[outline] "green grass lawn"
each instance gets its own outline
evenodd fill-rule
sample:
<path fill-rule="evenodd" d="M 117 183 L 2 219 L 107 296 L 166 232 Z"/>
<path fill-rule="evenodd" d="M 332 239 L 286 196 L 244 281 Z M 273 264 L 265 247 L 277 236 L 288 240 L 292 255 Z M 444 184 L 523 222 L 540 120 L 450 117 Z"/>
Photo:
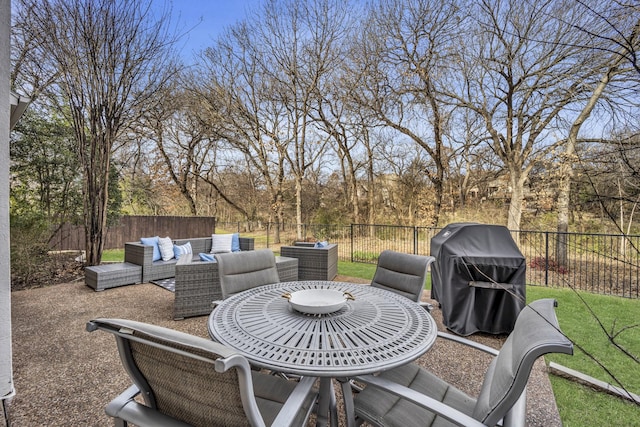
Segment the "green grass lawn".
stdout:
<path fill-rule="evenodd" d="M 618 385 L 611 374 L 630 392 L 640 395 L 640 376 L 638 372 L 640 356 L 640 300 L 598 295 L 582 292 L 576 293 L 569 289 L 557 289 L 532 286 L 527 286 L 527 300 L 531 301 L 542 298 L 555 298 L 558 302 L 557 314 L 562 331 L 574 342 L 574 356 L 555 354 L 544 357 L 548 361 L 553 361 L 606 382 Z M 609 425 L 640 426 L 640 406 L 558 377 L 551 376 L 551 381 L 562 420 L 565 426 L 598 426 Z"/>
<path fill-rule="evenodd" d="M 579 371 L 603 381 L 615 384 L 607 370 L 632 393 L 640 394 L 640 375 L 638 375 L 640 361 L 640 300 L 598 295 L 581 292 L 577 294 L 570 290 L 531 286 L 527 286 L 527 302 L 543 298 L 555 298 L 558 302 L 557 314 L 562 331 L 575 343 L 574 355 L 548 355 L 546 359 Z M 575 426 L 585 427 L 609 425 L 640 426 L 640 406 L 555 376 L 551 375 L 551 381 L 563 424 L 568 427 Z M 372 280 L 377 265 L 339 261 L 338 274 Z M 109 250 L 104 252 L 103 262 L 124 260 L 124 250 Z M 633 356 L 625 355 L 613 342 Z M 426 287 L 430 290 L 430 277 Z M 614 341 L 610 340 L 610 336 L 615 336 Z"/>
<path fill-rule="evenodd" d="M 102 256 L 102 261 L 103 263 L 112 262 L 123 262 L 124 260 L 124 249 L 110 249 L 108 250 L 104 250 Z"/>

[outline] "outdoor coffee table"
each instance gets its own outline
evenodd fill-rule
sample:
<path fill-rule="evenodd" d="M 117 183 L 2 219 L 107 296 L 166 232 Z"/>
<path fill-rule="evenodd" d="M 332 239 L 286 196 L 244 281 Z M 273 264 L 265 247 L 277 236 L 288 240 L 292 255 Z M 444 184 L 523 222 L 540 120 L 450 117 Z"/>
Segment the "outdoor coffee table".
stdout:
<path fill-rule="evenodd" d="M 211 314 L 208 321 L 209 333 L 213 339 L 240 352 L 255 366 L 289 374 L 320 377 L 320 398 L 317 423 L 323 426 L 330 411 L 332 424 L 337 425 L 332 377 L 342 382 L 348 423 L 353 423 L 353 409 L 348 378 L 390 369 L 411 362 L 426 352 L 436 340 L 437 328 L 435 322 L 428 312 L 418 304 L 395 293 L 365 285 L 327 281 L 296 281 L 262 286 L 245 291 L 222 301 Z M 293 309 L 283 294 L 306 289 L 332 289 L 351 293 L 355 298 L 333 313 L 317 315 L 304 314 Z"/>

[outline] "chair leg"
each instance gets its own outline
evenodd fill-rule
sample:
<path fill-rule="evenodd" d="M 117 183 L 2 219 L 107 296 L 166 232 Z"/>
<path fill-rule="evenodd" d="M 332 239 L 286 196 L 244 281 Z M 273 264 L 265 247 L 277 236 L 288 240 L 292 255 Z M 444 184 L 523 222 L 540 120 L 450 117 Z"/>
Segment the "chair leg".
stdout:
<path fill-rule="evenodd" d="M 364 387 L 359 384 L 355 381 L 353 380 L 349 380 L 349 383 L 351 387 L 352 391 L 358 393 L 364 390 Z"/>
<path fill-rule="evenodd" d="M 9 413 L 7 406 L 7 401 L 6 399 L 2 399 L 2 405 L 3 415 L 6 427 L 10 427 L 11 425 L 11 423 Z"/>
<path fill-rule="evenodd" d="M 353 392 L 354 384 L 353 380 L 345 379 L 341 379 L 337 380 L 341 383 L 341 387 L 343 396 L 343 401 L 345 409 L 346 419 L 346 427 L 355 427 L 359 425 L 356 420 L 355 415 L 354 403 L 353 398 Z"/>
<path fill-rule="evenodd" d="M 508 411 L 503 420 L 503 427 L 525 427 L 526 423 L 526 388 L 519 398 L 509 411 Z"/>

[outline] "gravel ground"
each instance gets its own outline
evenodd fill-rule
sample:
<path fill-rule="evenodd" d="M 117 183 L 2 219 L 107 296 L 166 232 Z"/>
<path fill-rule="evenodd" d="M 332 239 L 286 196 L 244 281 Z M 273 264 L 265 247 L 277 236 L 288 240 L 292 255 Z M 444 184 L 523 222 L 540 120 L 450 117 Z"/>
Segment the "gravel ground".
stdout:
<path fill-rule="evenodd" d="M 120 317 L 157 324 L 207 338 L 206 316 L 177 321 L 172 320 L 173 294 L 152 284 L 128 286 L 95 292 L 80 281 L 42 288 L 12 292 L 13 361 L 16 396 L 8 403 L 12 426 L 112 426 L 112 422 L 104 413 L 104 406 L 131 383 L 121 366 L 114 341 L 110 334 L 101 332 L 87 333 L 84 328 L 87 321 L 99 317 Z M 478 393 L 489 358 L 477 352 L 469 352 L 463 345 L 438 341 L 432 349 L 416 361 L 473 396 Z M 527 389 L 528 397 L 527 422 L 529 426 L 561 426 L 553 394 L 543 363 L 540 359 L 535 366 Z M 501 345 L 502 339 L 487 335 L 473 335 L 473 339 L 496 348 Z M 439 309 L 432 313 L 443 331 Z"/>

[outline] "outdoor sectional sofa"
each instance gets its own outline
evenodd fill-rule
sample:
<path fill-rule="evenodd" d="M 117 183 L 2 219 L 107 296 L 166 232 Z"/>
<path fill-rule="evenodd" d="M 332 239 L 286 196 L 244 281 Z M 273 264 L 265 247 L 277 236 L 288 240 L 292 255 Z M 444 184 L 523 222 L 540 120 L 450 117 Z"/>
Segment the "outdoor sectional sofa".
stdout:
<path fill-rule="evenodd" d="M 173 241 L 174 245 L 183 245 L 189 242 L 192 249 L 192 256 L 183 256 L 177 259 L 153 261 L 153 247 L 139 242 L 133 242 L 125 243 L 125 264 L 141 266 L 142 270 L 142 283 L 175 277 L 174 309 L 173 318 L 177 320 L 195 316 L 207 315 L 212 311 L 212 302 L 222 299 L 222 295 L 218 273 L 218 266 L 216 262 L 201 260 L 199 253 L 210 254 L 212 246 L 212 238 L 207 236 L 202 238 L 178 239 Z M 276 257 L 276 266 L 278 270 L 280 282 L 298 280 L 298 259 L 283 257 Z M 254 239 L 239 237 L 239 243 L 241 251 L 254 250 Z"/>
<path fill-rule="evenodd" d="M 188 317 L 206 315 L 210 314 L 212 310 L 212 302 L 223 299 L 218 272 L 218 263 L 182 257 L 175 266 L 175 276 L 174 321 Z M 298 280 L 298 260 L 294 258 L 276 256 L 276 264 L 280 282 L 293 281 Z"/>
<path fill-rule="evenodd" d="M 125 244 L 125 262 L 142 266 L 142 283 L 168 278 L 175 277 L 176 267 L 178 261 L 174 258 L 167 261 L 159 260 L 153 262 L 153 247 L 149 245 L 145 245 L 139 242 L 129 242 Z M 195 260 L 200 260 L 199 253 L 210 253 L 212 245 L 212 237 L 202 237 L 200 238 L 178 239 L 173 241 L 175 245 L 183 245 L 189 242 L 192 248 L 192 258 Z M 239 237 L 241 251 L 254 250 L 254 239 Z"/>

